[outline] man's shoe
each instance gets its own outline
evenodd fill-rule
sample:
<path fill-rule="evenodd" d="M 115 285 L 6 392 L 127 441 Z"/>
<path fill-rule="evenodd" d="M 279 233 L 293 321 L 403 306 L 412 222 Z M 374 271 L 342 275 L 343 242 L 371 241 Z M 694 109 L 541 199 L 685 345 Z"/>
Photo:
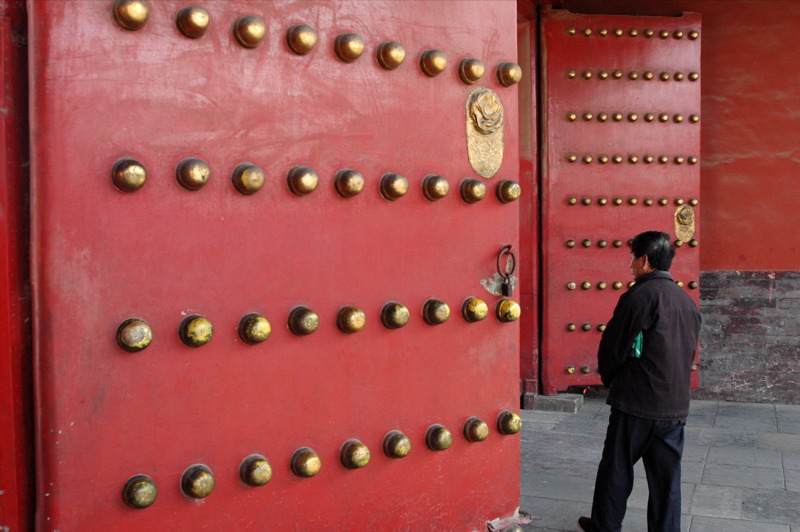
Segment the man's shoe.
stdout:
<path fill-rule="evenodd" d="M 591 519 L 587 517 L 579 517 L 577 523 L 579 529 L 584 532 L 594 532 L 595 530 L 592 523 Z"/>

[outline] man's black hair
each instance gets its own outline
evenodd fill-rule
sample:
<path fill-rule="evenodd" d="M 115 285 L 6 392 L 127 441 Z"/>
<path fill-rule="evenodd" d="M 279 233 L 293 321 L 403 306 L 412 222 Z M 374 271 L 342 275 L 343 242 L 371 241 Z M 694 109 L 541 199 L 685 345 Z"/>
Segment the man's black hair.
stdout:
<path fill-rule="evenodd" d="M 631 243 L 631 247 L 634 257 L 638 258 L 647 255 L 650 266 L 655 269 L 665 271 L 669 271 L 675 254 L 675 249 L 668 234 L 660 231 L 646 231 L 635 236 Z"/>

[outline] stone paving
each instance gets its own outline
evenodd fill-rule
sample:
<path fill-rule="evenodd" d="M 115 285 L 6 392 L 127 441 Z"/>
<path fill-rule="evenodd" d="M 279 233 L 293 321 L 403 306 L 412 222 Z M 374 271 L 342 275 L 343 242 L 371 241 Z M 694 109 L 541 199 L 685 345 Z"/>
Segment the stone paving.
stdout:
<path fill-rule="evenodd" d="M 682 532 L 800 532 L 800 406 L 693 400 L 685 433 L 686 439 L 682 471 Z M 532 524 L 521 527 L 526 531 L 577 531 L 576 521 L 579 516 L 590 514 L 596 468 L 601 454 L 609 412 L 604 396 L 586 397 L 579 413 L 550 412 L 531 410 L 523 411 L 521 486 L 521 509 L 538 518 Z M 622 532 L 647 531 L 646 510 L 648 490 L 642 462 L 636 464 L 636 478 Z"/>

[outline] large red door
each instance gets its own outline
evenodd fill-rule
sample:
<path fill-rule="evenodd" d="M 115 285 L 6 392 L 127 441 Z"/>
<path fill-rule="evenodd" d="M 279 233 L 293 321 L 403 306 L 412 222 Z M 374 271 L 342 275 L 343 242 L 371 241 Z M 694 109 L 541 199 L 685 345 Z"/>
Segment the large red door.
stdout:
<path fill-rule="evenodd" d="M 542 252 L 542 393 L 550 394 L 577 386 L 601 384 L 595 361 L 600 335 L 618 299 L 631 280 L 629 239 L 647 229 L 670 233 L 679 247 L 672 271 L 674 279 L 699 301 L 699 234 L 696 220 L 699 215 L 700 79 L 700 14 L 686 14 L 676 18 L 585 15 L 545 8 L 541 16 L 542 82 Z"/>
<path fill-rule="evenodd" d="M 517 248 L 517 125 L 516 10 L 514 2 L 310 2 L 210 1 L 189 12 L 180 1 L 28 1 L 31 86 L 32 188 L 32 258 L 37 426 L 37 526 L 39 530 L 450 529 L 485 529 L 487 520 L 513 515 L 519 502 L 518 377 L 518 305 L 498 294 L 497 255 L 507 244 Z"/>

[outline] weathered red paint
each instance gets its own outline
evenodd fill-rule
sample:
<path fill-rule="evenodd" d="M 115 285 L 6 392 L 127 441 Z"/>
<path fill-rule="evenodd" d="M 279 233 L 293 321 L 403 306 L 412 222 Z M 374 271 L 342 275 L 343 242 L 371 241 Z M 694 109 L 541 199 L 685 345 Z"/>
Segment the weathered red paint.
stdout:
<path fill-rule="evenodd" d="M 537 55 L 538 21 L 536 10 L 518 3 L 519 20 L 517 37 L 520 63 L 524 73 L 520 86 L 520 115 L 519 126 L 520 148 L 520 166 L 519 179 L 523 192 L 523 199 L 519 202 L 520 230 L 520 303 L 524 310 L 521 320 L 520 341 L 520 372 L 522 403 L 524 408 L 533 408 L 530 399 L 538 392 L 539 376 L 539 252 L 539 176 L 537 127 L 538 123 L 538 59 Z"/>
<path fill-rule="evenodd" d="M 553 394 L 569 387 L 601 384 L 596 368 L 596 349 L 600 337 L 598 326 L 610 319 L 617 300 L 631 278 L 629 240 L 642 230 L 660 230 L 674 235 L 676 199 L 699 198 L 699 164 L 689 164 L 689 156 L 700 156 L 700 123 L 690 123 L 689 115 L 700 113 L 700 83 L 703 78 L 700 68 L 700 38 L 689 40 L 689 31 L 700 30 L 700 15 L 687 14 L 680 18 L 579 15 L 565 10 L 543 10 L 542 27 L 543 173 L 542 173 L 542 393 Z M 689 281 L 699 282 L 699 248 L 680 247 L 671 273 L 697 302 L 700 291 L 689 288 Z M 694 208 L 698 229 L 693 238 L 700 239 L 702 201 Z M 668 156 L 669 162 L 645 164 L 643 156 Z M 667 122 L 645 120 L 645 113 L 668 114 Z M 688 81 L 689 72 L 701 73 L 697 81 Z M 644 80 L 644 71 L 653 71 L 655 79 Z M 622 291 L 611 288 L 615 280 L 623 283 Z M 661 72 L 669 72 L 670 81 L 660 81 Z M 648 39 L 643 34 L 646 28 L 657 32 Z M 599 71 L 608 71 L 608 79 L 599 79 Z M 659 38 L 660 31 L 669 31 L 669 39 Z M 672 38 L 675 31 L 683 31 L 682 39 Z M 607 121 L 598 120 L 598 114 L 607 112 Z M 652 206 L 645 206 L 645 197 L 656 201 Z M 629 79 L 629 72 L 638 72 L 639 79 Z M 659 198 L 668 198 L 668 205 L 658 205 Z M 686 76 L 682 81 L 674 80 L 676 72 Z M 679 114 L 685 119 L 679 124 L 672 119 Z M 673 162 L 677 155 L 685 159 L 680 165 Z M 638 29 L 639 36 L 628 36 L 631 29 Z M 607 248 L 598 247 L 598 241 L 607 240 Z M 598 161 L 603 155 L 610 159 L 604 165 Z M 623 72 L 620 79 L 614 79 L 613 71 Z M 599 282 L 607 282 L 606 290 L 598 289 Z M 608 203 L 602 207 L 597 200 L 605 197 Z M 614 120 L 614 113 L 622 113 L 622 120 Z M 568 331 L 568 323 L 575 324 L 576 330 Z M 639 157 L 636 162 L 628 162 L 631 155 Z M 571 153 L 578 159 L 572 162 L 567 159 Z M 622 156 L 622 162 L 615 163 L 613 157 Z M 601 37 L 600 30 L 605 28 L 609 34 Z M 614 247 L 613 240 L 621 241 L 621 247 Z M 638 119 L 629 121 L 630 114 L 636 114 Z M 587 238 L 591 247 L 581 246 Z M 574 283 L 577 287 L 569 290 L 567 284 Z M 569 204 L 568 198 L 575 198 L 576 204 Z"/>
<path fill-rule="evenodd" d="M 800 244 L 787 235 L 786 227 L 795 227 L 800 221 L 793 194 L 798 170 L 796 151 L 800 138 L 793 110 L 800 108 L 800 98 L 792 72 L 796 69 L 796 56 L 787 46 L 787 39 L 800 21 L 800 3 L 780 0 L 735 0 L 720 2 L 701 0 L 662 0 L 658 2 L 642 2 L 638 0 L 565 0 L 562 5 L 573 12 L 677 17 L 682 12 L 701 12 L 704 21 L 702 52 L 703 69 L 701 191 L 704 199 L 703 234 L 700 257 L 702 270 L 797 270 L 800 263 Z"/>
<path fill-rule="evenodd" d="M 800 5 L 779 1 L 749 1 L 709 2 L 701 0 L 664 0 L 657 3 L 634 0 L 567 0 L 561 5 L 576 12 L 633 15 L 676 16 L 685 11 L 702 12 L 704 21 L 703 38 L 702 172 L 703 236 L 700 253 L 702 269 L 796 269 L 799 247 L 786 240 L 786 230 L 797 218 L 792 195 L 783 193 L 791 189 L 796 165 L 789 155 L 797 141 L 791 110 L 800 105 L 800 100 L 790 75 L 792 54 L 786 54 L 785 36 L 793 33 L 800 11 Z M 25 274 L 25 186 L 24 171 L 6 173 L 2 235 L 9 257 L 2 266 L 8 278 L 9 309 L 22 302 L 21 312 L 2 310 L 3 327 L 18 335 L 19 344 L 9 335 L 9 350 L 0 357 L 0 378 L 9 385 L 0 387 L 0 418 L 9 430 L 2 431 L 3 443 L 0 447 L 0 482 L 16 482 L 16 489 L 5 487 L 0 502 L 0 524 L 23 529 L 33 503 L 28 495 L 32 484 L 26 457 L 33 451 L 26 433 L 33 421 L 30 405 L 29 352 L 26 346 Z M 4 14 L 14 20 L 25 20 L 21 2 L 3 3 Z M 523 357 L 520 364 L 522 379 L 536 373 L 536 367 Z M 536 289 L 522 279 L 523 303 L 528 319 L 528 294 Z M 538 0 L 519 3 L 521 13 L 531 19 L 531 5 L 545 3 Z M 32 25 L 32 32 L 46 43 L 49 38 L 44 28 Z M 18 76 L 12 85 L 24 98 L 24 76 Z M 20 98 L 9 108 L 24 116 Z M 19 42 L 14 44 L 18 58 L 26 52 Z M 524 179 L 528 161 L 522 160 L 520 181 Z M 475 20 L 461 21 L 466 29 L 476 26 Z M 525 261 L 520 266 L 521 274 L 534 265 Z M 270 31 L 283 31 L 279 23 L 275 21 Z M 439 46 L 433 37 L 424 46 Z M 169 179 L 169 169 L 162 171 L 162 179 Z M 239 8 L 247 5 L 243 2 L 229 3 Z M 164 35 L 167 25 L 155 32 Z M 411 56 L 400 71 L 410 66 Z M 106 178 L 106 167 L 98 180 Z M 103 7 L 108 18 L 108 4 Z M 521 253 L 526 244 L 520 241 Z"/>
<path fill-rule="evenodd" d="M 519 326 L 499 323 L 492 312 L 498 298 L 484 291 L 479 280 L 494 275 L 496 254 L 505 243 L 519 247 L 517 205 L 502 205 L 493 194 L 497 180 L 518 178 L 517 87 L 502 88 L 493 74 L 499 61 L 516 61 L 516 8 L 512 2 L 210 2 L 211 25 L 202 40 L 184 39 L 173 24 L 180 2 L 150 2 L 151 15 L 144 29 L 131 33 L 114 25 L 107 1 L 29 2 L 32 93 L 33 255 L 36 382 L 38 389 L 37 525 L 41 530 L 194 529 L 242 530 L 284 527 L 325 530 L 364 527 L 482 529 L 488 519 L 511 516 L 518 506 L 519 437 L 499 435 L 494 422 L 502 409 L 517 409 Z M 480 84 L 495 90 L 505 106 L 505 158 L 483 201 L 469 206 L 458 197 L 458 183 L 473 174 L 466 155 L 465 100 L 471 88 L 459 80 L 456 65 L 463 57 L 479 57 L 488 69 Z M 132 316 L 147 320 L 153 328 L 154 342 L 140 353 L 125 353 L 115 343 L 116 326 Z M 216 475 L 216 489 L 206 500 L 189 500 L 177 487 L 183 470 L 196 462 L 207 465 Z M 160 492 L 154 505 L 141 511 L 126 507 L 119 494 L 126 479 L 140 473 L 152 476 Z M 115 190 L 108 173 L 122 156 L 138 158 L 148 170 L 147 184 L 135 193 Z M 268 23 L 267 39 L 260 47 L 248 51 L 236 44 L 229 29 L 235 17 L 255 14 Z M 176 331 L 185 314 L 203 313 L 216 327 L 211 344 L 194 349 L 181 344 Z M 190 193 L 175 182 L 174 165 L 189 155 L 207 161 L 213 177 L 204 189 Z M 268 176 L 265 188 L 251 196 L 240 196 L 230 184 L 230 169 L 244 160 L 259 165 Z M 274 469 L 272 481 L 262 488 L 247 488 L 237 477 L 240 461 L 256 451 L 266 456 Z M 272 322 L 273 334 L 263 345 L 244 345 L 235 333 L 238 320 L 248 312 L 261 312 Z M 320 43 L 310 55 L 297 57 L 286 46 L 284 30 L 300 22 L 317 28 Z M 295 197 L 286 186 L 285 173 L 295 164 L 309 165 L 320 175 L 320 188 L 306 197 Z M 300 480 L 289 472 L 289 456 L 301 445 L 316 449 L 323 463 L 319 476 Z M 294 337 L 285 326 L 289 310 L 302 303 L 320 314 L 320 329 L 309 337 Z M 342 32 L 358 32 L 367 42 L 365 56 L 346 65 L 333 54 L 332 41 Z M 333 176 L 341 168 L 354 168 L 366 176 L 366 190 L 356 198 L 342 199 L 333 188 Z M 342 443 L 356 437 L 371 449 L 371 462 L 362 470 L 346 470 L 337 459 Z M 407 61 L 395 71 L 381 70 L 374 57 L 378 43 L 395 39 L 407 48 Z M 392 171 L 406 175 L 412 187 L 406 197 L 389 203 L 377 192 L 380 175 Z M 407 304 L 413 317 L 403 330 L 387 330 L 379 324 L 381 305 L 392 300 Z M 367 312 L 367 328 L 350 336 L 335 326 L 337 309 L 352 303 Z M 382 438 L 395 428 L 412 438 L 412 454 L 398 461 L 381 452 Z M 438 327 L 425 324 L 420 316 L 422 304 L 432 296 L 450 303 L 451 319 Z M 450 65 L 439 77 L 426 78 L 416 62 L 426 48 L 442 49 Z M 451 429 L 455 443 L 445 452 L 432 452 L 424 446 L 425 429 L 436 422 Z M 421 178 L 433 172 L 450 180 L 451 194 L 434 204 L 420 191 Z M 469 295 L 488 301 L 492 315 L 473 325 L 460 318 L 460 306 Z M 492 429 L 486 442 L 467 443 L 460 431 L 470 415 L 484 419 Z"/>
<path fill-rule="evenodd" d="M 0 116 L 0 198 L 0 295 L 0 364 L 0 528 L 7 530 L 25 530 L 31 525 L 33 482 L 33 400 L 30 355 L 30 297 L 27 254 L 28 233 L 27 138 L 27 114 L 25 49 L 23 45 L 24 11 L 17 5 L 4 5 L 0 9 L 0 105 L 2 109 Z"/>

